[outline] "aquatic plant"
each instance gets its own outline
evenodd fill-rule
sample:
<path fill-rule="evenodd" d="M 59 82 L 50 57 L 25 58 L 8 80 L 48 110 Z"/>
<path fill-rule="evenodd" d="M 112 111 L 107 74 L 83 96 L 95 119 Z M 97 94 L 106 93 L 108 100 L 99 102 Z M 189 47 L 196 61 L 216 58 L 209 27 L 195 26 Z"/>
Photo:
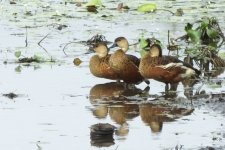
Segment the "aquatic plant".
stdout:
<path fill-rule="evenodd" d="M 185 48 L 185 53 L 189 55 L 187 56 L 186 60 L 188 60 L 190 64 L 191 62 L 189 61 L 195 60 L 200 67 L 206 70 L 209 70 L 209 66 L 211 63 L 212 67 L 225 67 L 225 61 L 218 56 L 219 49 L 222 45 L 223 44 L 225 39 L 224 35 L 221 30 L 217 20 L 213 17 L 211 18 L 205 17 L 197 21 L 192 24 L 191 23 L 187 23 L 185 27 L 186 34 L 183 36 L 176 39 L 176 41 L 180 40 L 184 40 L 188 45 L 186 49 Z"/>

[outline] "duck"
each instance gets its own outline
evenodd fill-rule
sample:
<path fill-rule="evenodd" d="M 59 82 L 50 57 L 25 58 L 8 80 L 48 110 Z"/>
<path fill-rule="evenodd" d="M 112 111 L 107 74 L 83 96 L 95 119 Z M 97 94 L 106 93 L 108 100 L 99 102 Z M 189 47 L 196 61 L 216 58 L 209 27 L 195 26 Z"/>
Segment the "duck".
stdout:
<path fill-rule="evenodd" d="M 111 56 L 112 55 L 108 53 L 109 51 L 108 47 L 107 47 L 106 43 L 102 42 L 100 42 L 93 45 L 93 49 L 96 54 L 90 58 L 89 65 L 90 72 L 95 76 L 101 78 L 109 79 L 112 80 L 116 80 L 118 81 L 120 79 L 119 74 L 113 71 L 109 64 L 109 60 Z"/>
<path fill-rule="evenodd" d="M 138 67 L 140 63 L 140 59 L 133 55 L 126 54 L 129 48 L 129 44 L 126 38 L 124 37 L 119 37 L 115 39 L 113 45 L 109 48 L 119 47 L 119 49 L 114 52 L 111 56 L 109 60 L 110 67 L 111 67 L 113 71 L 119 74 L 120 76 L 124 81 L 125 82 L 129 84 L 138 84 L 144 81 L 145 81 L 146 84 L 149 84 L 149 81 L 143 78 L 144 77 L 140 74 L 139 69 Z"/>
<path fill-rule="evenodd" d="M 189 64 L 184 62 L 173 56 L 166 56 L 162 55 L 162 49 L 160 45 L 158 44 L 152 44 L 148 53 L 143 56 L 140 61 L 139 69 L 140 73 L 144 78 L 149 79 L 153 79 L 166 84 L 166 88 L 164 89 L 168 90 L 168 84 L 177 84 L 181 81 L 186 79 L 200 77 L 198 76 L 202 73 L 200 71 Z"/>

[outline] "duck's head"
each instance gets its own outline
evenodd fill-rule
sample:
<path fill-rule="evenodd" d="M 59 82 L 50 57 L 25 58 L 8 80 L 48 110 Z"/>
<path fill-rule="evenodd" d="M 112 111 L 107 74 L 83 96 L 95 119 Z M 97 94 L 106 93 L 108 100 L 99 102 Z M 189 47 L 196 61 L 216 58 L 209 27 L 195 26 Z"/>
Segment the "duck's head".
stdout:
<path fill-rule="evenodd" d="M 117 47 L 121 48 L 124 52 L 128 52 L 127 51 L 129 47 L 129 44 L 126 38 L 124 37 L 119 37 L 117 38 L 116 38 L 113 44 L 110 48 Z"/>
<path fill-rule="evenodd" d="M 105 57 L 108 53 L 108 49 L 107 45 L 103 42 L 98 42 L 100 43 L 96 43 L 93 47 L 93 49 L 100 58 Z"/>
<path fill-rule="evenodd" d="M 161 57 L 162 55 L 162 50 L 160 45 L 158 44 L 153 44 L 150 48 L 149 52 L 151 57 Z"/>

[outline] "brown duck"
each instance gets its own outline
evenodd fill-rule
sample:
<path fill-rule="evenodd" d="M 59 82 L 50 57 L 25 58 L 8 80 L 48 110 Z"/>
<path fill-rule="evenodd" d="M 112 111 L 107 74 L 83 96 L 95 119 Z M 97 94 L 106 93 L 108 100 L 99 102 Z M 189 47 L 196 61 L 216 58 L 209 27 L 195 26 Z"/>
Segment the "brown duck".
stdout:
<path fill-rule="evenodd" d="M 114 80 L 119 80 L 119 74 L 113 71 L 110 66 L 109 63 L 109 59 L 111 55 L 109 54 L 108 53 L 108 48 L 106 44 L 102 42 L 101 42 L 94 45 L 93 48 L 96 53 L 96 55 L 92 56 L 89 63 L 89 67 L 90 71 L 93 75 L 97 77 L 109 79 Z"/>
<path fill-rule="evenodd" d="M 174 84 L 172 83 L 177 83 L 185 79 L 186 79 L 199 76 L 201 72 L 193 67 L 191 65 L 180 60 L 175 57 L 171 56 L 163 56 L 161 47 L 157 44 L 153 44 L 150 48 L 149 53 L 148 53 L 141 58 L 139 69 L 140 72 L 143 77 L 149 79 L 154 79 L 158 81 L 163 82 L 168 86 L 169 83 Z"/>
<path fill-rule="evenodd" d="M 127 39 L 124 37 L 119 37 L 115 39 L 114 44 L 109 48 L 117 47 L 121 48 L 117 50 L 112 54 L 109 60 L 110 67 L 111 67 L 113 71 L 119 74 L 122 80 L 123 78 L 124 82 L 132 84 L 138 84 L 145 80 L 144 79 L 140 73 L 138 68 L 140 61 L 140 59 L 135 56 L 131 55 L 125 54 L 128 50 L 129 46 Z M 144 81 L 148 84 L 149 84 L 149 81 L 147 80 Z"/>

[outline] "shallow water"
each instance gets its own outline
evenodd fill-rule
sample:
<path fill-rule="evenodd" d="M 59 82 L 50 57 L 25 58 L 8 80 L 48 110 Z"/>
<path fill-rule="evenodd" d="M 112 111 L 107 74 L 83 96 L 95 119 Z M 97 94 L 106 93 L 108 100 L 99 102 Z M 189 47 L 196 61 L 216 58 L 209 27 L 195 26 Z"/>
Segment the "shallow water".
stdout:
<path fill-rule="evenodd" d="M 96 34 L 102 34 L 110 41 L 119 36 L 126 36 L 130 43 L 135 43 L 142 33 L 147 37 L 154 36 L 167 44 L 167 30 L 171 30 L 171 36 L 175 37 L 184 34 L 183 28 L 185 24 L 206 15 L 218 17 L 223 32 L 225 27 L 223 23 L 225 18 L 224 13 L 217 11 L 225 6 L 224 1 L 217 1 L 208 8 L 201 8 L 202 4 L 197 1 L 191 1 L 186 6 L 184 1 L 154 1 L 159 8 L 170 8 L 173 12 L 178 8 L 183 7 L 185 15 L 181 17 L 173 16 L 166 12 L 158 12 L 154 14 L 143 14 L 135 11 L 121 12 L 115 10 L 101 9 L 98 14 L 83 12 L 85 9 L 69 3 L 65 5 L 57 1 L 41 2 L 29 1 L 20 1 L 11 6 L 8 1 L 1 1 L 0 39 L 0 48 L 1 52 L 0 59 L 1 81 L 0 79 L 1 95 L 12 92 L 18 94 L 18 98 L 10 99 L 2 95 L 0 99 L 0 143 L 0 147 L 5 150 L 22 149 L 54 150 L 59 149 L 116 149 L 120 150 L 133 149 L 200 149 L 209 146 L 223 149 L 225 140 L 224 97 L 225 90 L 224 73 L 209 80 L 205 78 L 186 91 L 180 82 L 177 93 L 169 95 L 164 93 L 164 84 L 151 80 L 149 91 L 146 86 L 143 82 L 134 89 L 125 89 L 123 85 L 113 83 L 109 80 L 97 78 L 91 75 L 88 66 L 88 62 L 92 54 L 84 54 L 89 47 L 78 43 L 89 39 Z M 113 137 L 115 141 L 109 141 L 100 144 L 90 139 L 90 126 L 97 123 L 110 123 L 118 128 Z M 13 54 L 20 49 L 23 56 L 29 57 L 37 54 L 45 59 L 56 58 L 56 63 L 33 63 L 28 65 L 16 63 L 17 59 Z M 117 7 L 117 2 L 103 2 L 108 9 Z M 74 66 L 73 60 L 76 56 L 82 60 L 81 66 Z M 51 34 L 40 44 L 46 49 L 48 53 L 37 44 L 47 33 Z M 142 1 L 135 2 L 125 1 L 132 9 Z M 68 56 L 63 53 L 64 44 L 72 41 L 79 42 L 68 45 L 65 50 Z M 130 53 L 139 56 L 137 52 L 138 48 L 130 47 Z M 56 23 L 69 26 L 58 31 Z M 25 47 L 26 31 L 27 26 L 28 47 Z M 185 91 L 191 92 L 193 90 L 194 97 L 189 95 Z M 31 15 L 23 15 L 27 11 L 31 11 Z M 110 17 L 104 18 L 100 16 L 104 14 Z M 217 85 L 211 83 L 219 82 Z M 60 15 L 55 18 L 55 14 Z"/>

